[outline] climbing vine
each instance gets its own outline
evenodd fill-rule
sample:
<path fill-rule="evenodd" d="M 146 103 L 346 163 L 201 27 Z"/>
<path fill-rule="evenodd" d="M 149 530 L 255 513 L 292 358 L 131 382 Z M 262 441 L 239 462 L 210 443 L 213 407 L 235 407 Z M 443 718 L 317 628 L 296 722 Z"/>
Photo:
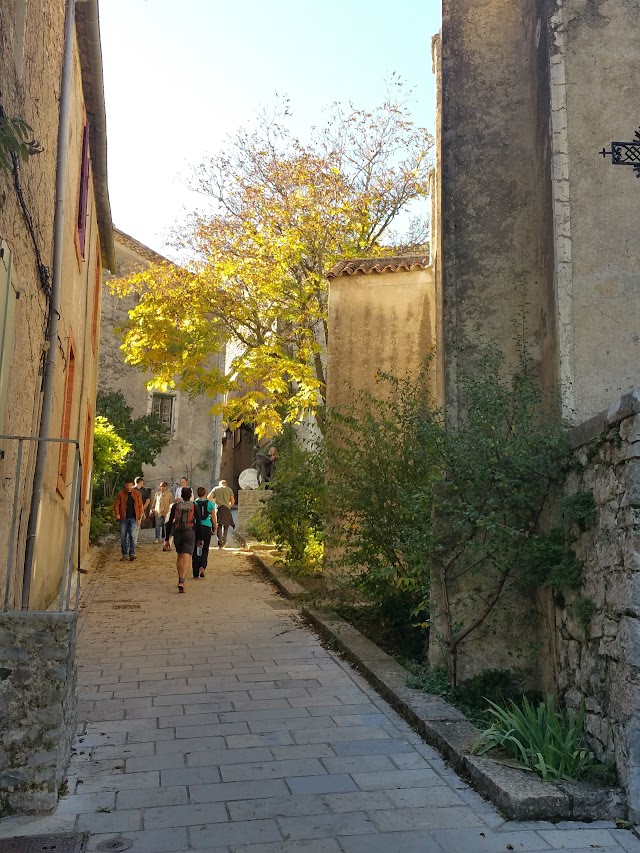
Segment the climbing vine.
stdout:
<path fill-rule="evenodd" d="M 8 117 L 0 102 L 0 171 L 10 175 L 24 222 L 28 232 L 34 251 L 40 285 L 45 295 L 49 297 L 51 290 L 51 272 L 48 266 L 44 263 L 38 242 L 32 215 L 25 198 L 20 176 L 20 162 L 27 162 L 29 158 L 42 152 L 43 148 L 35 138 L 33 129 L 22 119 Z"/>

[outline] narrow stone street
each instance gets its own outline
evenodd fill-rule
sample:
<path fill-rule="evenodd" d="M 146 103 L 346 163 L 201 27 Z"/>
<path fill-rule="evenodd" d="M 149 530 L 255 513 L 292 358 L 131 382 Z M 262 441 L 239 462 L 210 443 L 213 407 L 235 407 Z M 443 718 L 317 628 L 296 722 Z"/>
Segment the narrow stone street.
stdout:
<path fill-rule="evenodd" d="M 344 661 L 323 646 L 285 601 L 256 573 L 245 554 L 233 548 L 212 552 L 206 580 L 188 581 L 186 595 L 177 595 L 174 556 L 145 540 L 143 532 L 136 563 L 120 563 L 117 549 L 88 577 L 83 595 L 78 644 L 80 708 L 79 734 L 68 777 L 69 791 L 52 817 L 8 819 L 0 823 L 0 837 L 75 830 L 92 833 L 87 850 L 96 851 L 105 840 L 122 839 L 133 853 L 182 853 L 190 849 L 216 853 L 468 853 L 570 849 L 577 853 L 602 849 L 609 853 L 640 851 L 636 836 L 611 824 L 510 824 L 467 786 L 447 766 Z"/>

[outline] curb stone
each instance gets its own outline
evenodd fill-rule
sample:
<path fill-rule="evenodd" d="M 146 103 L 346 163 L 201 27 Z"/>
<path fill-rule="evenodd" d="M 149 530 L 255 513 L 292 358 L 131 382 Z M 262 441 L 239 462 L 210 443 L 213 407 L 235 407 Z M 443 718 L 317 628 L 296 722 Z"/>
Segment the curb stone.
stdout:
<path fill-rule="evenodd" d="M 440 697 L 406 687 L 410 673 L 395 660 L 335 613 L 310 608 L 299 602 L 300 611 L 324 638 L 332 641 L 339 650 L 422 737 L 445 757 L 454 770 L 470 782 L 479 792 L 496 805 L 508 819 L 520 821 L 535 820 L 564 820 L 587 821 L 625 819 L 626 804 L 623 792 L 619 789 L 583 783 L 563 782 L 545 782 L 531 772 L 504 765 L 486 756 L 471 754 L 470 746 L 480 733 L 459 711 Z M 306 589 L 275 567 L 276 557 L 255 547 L 258 543 L 235 534 L 240 543 L 251 552 L 253 561 L 285 596 L 295 601 L 307 594 Z"/>

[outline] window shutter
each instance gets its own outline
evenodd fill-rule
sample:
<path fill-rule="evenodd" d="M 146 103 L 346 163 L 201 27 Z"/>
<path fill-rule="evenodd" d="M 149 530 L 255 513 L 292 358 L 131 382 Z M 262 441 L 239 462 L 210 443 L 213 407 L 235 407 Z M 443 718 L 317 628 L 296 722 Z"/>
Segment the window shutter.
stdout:
<path fill-rule="evenodd" d="M 12 285 L 12 254 L 8 245 L 0 239 L 0 432 L 4 432 L 4 421 L 9 385 L 9 379 L 12 361 L 15 326 L 15 306 L 17 295 Z"/>
<path fill-rule="evenodd" d="M 86 231 L 88 201 L 89 187 L 89 125 L 87 121 L 84 127 L 82 145 L 82 152 L 79 203 L 78 208 L 77 230 L 81 253 L 84 258 L 85 253 Z"/>

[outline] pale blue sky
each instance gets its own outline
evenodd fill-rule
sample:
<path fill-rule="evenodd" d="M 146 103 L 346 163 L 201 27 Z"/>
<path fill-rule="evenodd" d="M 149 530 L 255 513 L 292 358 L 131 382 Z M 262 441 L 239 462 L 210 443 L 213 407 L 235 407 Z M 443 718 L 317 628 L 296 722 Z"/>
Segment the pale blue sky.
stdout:
<path fill-rule="evenodd" d="M 434 83 L 431 71 L 430 40 L 440 25 L 440 0 L 325 0 L 313 3 L 296 0 L 182 0 L 102 0 L 100 8 L 107 116 L 109 185 L 114 225 L 160 252 L 166 249 L 165 236 L 184 211 L 196 206 L 199 198 L 185 188 L 181 179 L 190 165 L 223 148 L 225 137 L 253 118 L 261 107 L 274 104 L 277 95 L 290 97 L 294 131 L 304 140 L 312 125 L 322 123 L 323 111 L 334 101 L 353 101 L 356 106 L 373 106 L 384 98 L 384 82 L 395 70 L 414 90 L 413 116 L 416 123 L 434 130 Z"/>

